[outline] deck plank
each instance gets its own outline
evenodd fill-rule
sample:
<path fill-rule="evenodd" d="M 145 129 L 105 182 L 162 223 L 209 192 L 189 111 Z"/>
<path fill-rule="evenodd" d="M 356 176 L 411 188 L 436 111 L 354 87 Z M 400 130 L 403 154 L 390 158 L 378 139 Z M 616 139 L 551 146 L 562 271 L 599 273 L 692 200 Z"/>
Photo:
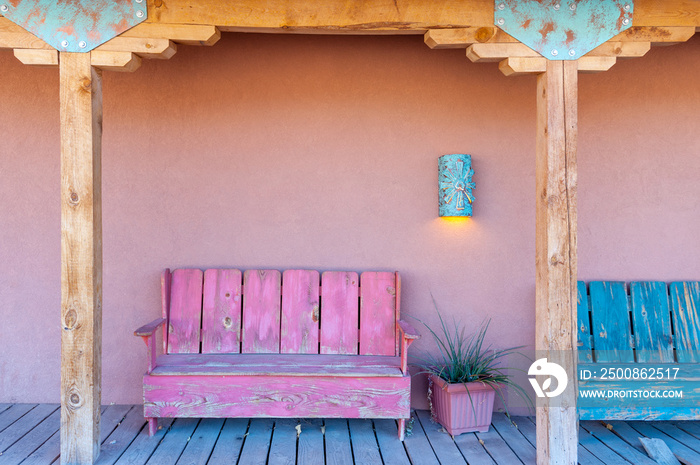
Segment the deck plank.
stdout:
<path fill-rule="evenodd" d="M 47 417 L 34 426 L 30 431 L 5 450 L 0 457 L 0 463 L 19 463 L 24 459 L 30 455 L 49 439 L 54 434 L 57 432 L 60 426 L 60 410 L 57 409 Z"/>
<path fill-rule="evenodd" d="M 633 447 L 605 427 L 599 421 L 581 421 L 580 425 L 590 433 L 627 460 L 638 465 L 658 465 L 654 460 L 650 459 L 646 453 L 643 453 Z"/>
<path fill-rule="evenodd" d="M 207 465 L 235 465 L 238 461 L 246 435 L 249 423 L 249 419 L 239 418 L 228 418 L 225 422 L 217 442 L 214 447 L 212 454 Z"/>
<path fill-rule="evenodd" d="M 324 446 L 323 419 L 301 419 L 301 433 L 298 439 L 297 463 L 300 465 L 325 465 Z"/>
<path fill-rule="evenodd" d="M 15 404 L 7 403 L 0 403 L 0 415 L 6 410 L 13 406 Z"/>
<path fill-rule="evenodd" d="M 276 419 L 274 426 L 272 441 L 269 453 L 268 465 L 293 465 L 296 463 L 297 451 L 297 432 L 296 427 L 300 422 L 296 419 Z"/>
<path fill-rule="evenodd" d="M 403 443 L 398 440 L 398 427 L 395 420 L 381 419 L 375 419 L 374 421 L 376 436 L 384 463 L 384 465 L 410 465 L 410 461 Z"/>
<path fill-rule="evenodd" d="M 459 449 L 450 435 L 442 431 L 441 425 L 432 422 L 430 413 L 426 410 L 416 410 L 415 413 L 419 420 L 428 440 L 440 463 L 448 463 L 450 464 L 461 463 L 465 460 Z"/>
<path fill-rule="evenodd" d="M 249 429 L 240 454 L 239 463 L 249 465 L 266 465 L 267 455 L 260 452 L 263 451 L 268 451 L 271 443 L 273 427 L 273 419 L 263 418 L 261 419 L 251 419 Z"/>
<path fill-rule="evenodd" d="M 96 464 L 99 465 L 113 465 L 137 439 L 145 424 L 142 408 L 134 406 L 134 408 L 128 411 L 125 416 L 111 433 L 107 437 L 102 444 L 101 451 Z M 155 440 L 154 449 L 158 441 L 164 434 L 172 420 L 161 419 L 158 424 L 164 428 L 156 435 L 159 439 Z M 153 450 L 150 450 L 143 460 L 146 460 Z M 143 432 L 147 436 L 147 430 Z"/>
<path fill-rule="evenodd" d="M 0 433 L 0 452 L 4 453 L 7 449 L 21 438 L 37 425 L 49 416 L 60 407 L 56 404 L 39 404 L 13 423 Z"/>
<path fill-rule="evenodd" d="M 589 433 L 581 427 L 579 427 L 579 451 L 582 447 L 599 460 L 608 465 L 629 465 L 629 462 L 623 458 L 598 439 Z"/>
<path fill-rule="evenodd" d="M 203 418 L 200 422 L 187 444 L 182 454 L 178 460 L 176 465 L 206 465 L 223 426 L 225 419 L 213 418 Z"/>
<path fill-rule="evenodd" d="M 525 465 L 536 464 L 536 450 L 525 437 L 518 427 L 509 420 L 504 413 L 494 412 L 492 418 L 492 425 Z"/>
<path fill-rule="evenodd" d="M 10 408 L 8 409 L 0 415 L 0 433 L 23 416 L 33 409 L 38 405 L 36 404 L 15 404 Z"/>
<path fill-rule="evenodd" d="M 437 458 L 426 436 L 426 434 L 419 420 L 415 420 L 413 426 L 412 433 L 410 436 L 406 436 L 404 443 L 409 458 L 413 464 L 430 465 L 439 465 Z"/>
<path fill-rule="evenodd" d="M 168 430 L 173 420 L 168 418 L 159 419 L 159 428 L 153 437 L 149 437 L 148 432 L 148 428 L 144 428 L 145 421 L 141 414 L 137 415 L 132 411 L 131 415 L 127 415 L 127 420 L 122 423 L 115 433 L 110 436 L 113 438 L 107 441 L 107 447 L 103 447 L 102 454 L 98 457 L 97 464 L 102 465 L 114 463 L 117 465 L 132 465 L 143 464 L 153 453 Z M 135 438 L 128 443 L 130 434 L 134 434 Z M 110 444 L 112 440 L 116 441 L 114 445 L 119 447 L 112 448 Z"/>
<path fill-rule="evenodd" d="M 491 465 L 496 463 L 487 452 L 484 446 L 477 437 L 475 433 L 463 433 L 454 438 L 456 444 L 467 461 L 471 465 Z"/>
<path fill-rule="evenodd" d="M 200 420 L 196 418 L 176 418 L 158 445 L 148 461 L 147 464 L 157 465 L 162 464 L 174 464 L 179 458 L 196 428 Z"/>
<path fill-rule="evenodd" d="M 497 431 L 492 427 L 486 432 L 475 432 L 476 436 L 483 444 L 486 450 L 496 463 L 521 464 L 521 461 Z"/>
<path fill-rule="evenodd" d="M 699 439 L 683 430 L 670 423 L 666 422 L 653 421 L 649 423 L 659 430 L 665 433 L 676 440 L 696 451 L 700 451 L 700 439 Z"/>
<path fill-rule="evenodd" d="M 639 438 L 645 436 L 640 433 L 631 427 L 627 422 L 618 420 L 619 421 L 606 421 L 612 428 L 613 433 L 619 436 L 629 444 L 634 447 L 641 452 L 646 453 L 639 439 Z"/>
<path fill-rule="evenodd" d="M 646 437 L 662 439 L 679 459 L 685 460 L 686 463 L 696 463 L 700 464 L 700 454 L 681 442 L 656 428 L 647 422 L 641 421 L 635 421 L 633 422 L 627 422 L 630 426 Z"/>
<path fill-rule="evenodd" d="M 346 419 L 326 419 L 325 424 L 326 465 L 353 465 L 352 452 L 348 423 Z"/>
<path fill-rule="evenodd" d="M 675 426 L 692 435 L 699 439 L 700 439 L 700 422 L 694 421 L 678 421 L 672 422 Z"/>
<path fill-rule="evenodd" d="M 536 427 L 534 422 L 534 418 L 530 417 L 513 417 L 519 429 L 534 448 L 536 448 Z M 597 458 L 579 443 L 578 448 L 578 460 L 580 465 L 605 465 L 602 461 Z"/>
<path fill-rule="evenodd" d="M 355 464 L 360 465 L 370 465 L 382 463 L 378 444 L 373 429 L 371 421 L 365 421 L 357 419 L 348 420 L 349 426 L 351 442 Z"/>

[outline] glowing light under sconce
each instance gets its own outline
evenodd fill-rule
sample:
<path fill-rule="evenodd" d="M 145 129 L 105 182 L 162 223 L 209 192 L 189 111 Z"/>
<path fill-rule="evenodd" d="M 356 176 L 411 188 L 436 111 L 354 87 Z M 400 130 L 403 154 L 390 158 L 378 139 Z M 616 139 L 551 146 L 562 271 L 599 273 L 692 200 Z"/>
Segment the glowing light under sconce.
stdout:
<path fill-rule="evenodd" d="M 471 155 L 465 154 L 450 154 L 439 157 L 438 169 L 439 183 L 439 217 L 472 217 L 472 203 L 475 198 L 472 192 L 475 186 L 472 179 L 474 172 L 471 166 Z"/>

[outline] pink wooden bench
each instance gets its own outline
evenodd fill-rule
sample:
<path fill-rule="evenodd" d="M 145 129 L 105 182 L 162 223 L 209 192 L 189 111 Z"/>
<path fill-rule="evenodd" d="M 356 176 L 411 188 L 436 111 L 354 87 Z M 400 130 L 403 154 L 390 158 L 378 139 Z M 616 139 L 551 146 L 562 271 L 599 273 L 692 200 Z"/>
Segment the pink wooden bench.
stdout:
<path fill-rule="evenodd" d="M 356 272 L 297 270 L 249 270 L 244 273 L 236 269 L 178 269 L 172 272 L 167 268 L 162 275 L 162 317 L 138 329 L 134 334 L 143 338 L 148 348 L 148 370 L 144 377 L 144 416 L 148 419 L 150 435 L 156 433 L 158 417 L 257 417 L 386 418 L 399 420 L 399 438 L 403 441 L 406 419 L 410 418 L 410 375 L 407 369 L 407 349 L 411 342 L 420 337 L 410 325 L 400 320 L 400 275 L 392 272 L 364 272 L 360 277 Z M 155 331 L 163 324 L 163 355 L 156 356 Z"/>

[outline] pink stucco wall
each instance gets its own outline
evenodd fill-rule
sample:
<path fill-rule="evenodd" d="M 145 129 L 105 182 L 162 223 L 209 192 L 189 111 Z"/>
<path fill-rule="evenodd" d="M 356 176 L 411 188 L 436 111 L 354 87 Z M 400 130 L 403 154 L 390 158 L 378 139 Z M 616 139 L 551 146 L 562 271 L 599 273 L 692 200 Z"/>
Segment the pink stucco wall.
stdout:
<path fill-rule="evenodd" d="M 103 402 L 139 403 L 146 347 L 131 331 L 159 315 L 159 272 L 167 266 L 400 270 L 404 279 L 403 312 L 435 323 L 431 293 L 445 315 L 478 321 L 491 316 L 490 342 L 532 345 L 534 341 L 534 185 L 535 77 L 505 78 L 494 64 L 472 64 L 461 50 L 430 51 L 419 37 L 338 37 L 228 34 L 213 48 L 184 47 L 170 61 L 147 61 L 135 74 L 104 74 L 103 198 L 104 285 Z M 653 49 L 646 57 L 620 62 L 609 72 L 580 77 L 579 140 L 579 278 L 584 279 L 700 279 L 700 80 L 700 37 L 685 44 Z M 60 253 L 58 71 L 22 66 L 8 51 L 0 53 L 0 402 L 57 402 L 59 398 L 60 346 Z M 477 188 L 473 219 L 461 223 L 437 219 L 436 158 L 455 151 L 473 154 Z M 429 350 L 427 340 L 415 345 Z M 424 406 L 422 394 L 413 400 Z"/>

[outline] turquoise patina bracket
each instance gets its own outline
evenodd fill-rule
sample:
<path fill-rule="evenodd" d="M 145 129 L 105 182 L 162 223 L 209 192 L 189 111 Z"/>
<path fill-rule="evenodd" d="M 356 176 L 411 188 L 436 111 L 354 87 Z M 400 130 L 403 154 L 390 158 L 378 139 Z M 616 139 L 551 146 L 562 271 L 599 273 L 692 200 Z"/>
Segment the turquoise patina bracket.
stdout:
<path fill-rule="evenodd" d="M 71 1 L 27 0 L 0 0 L 0 14 L 40 38 L 59 51 L 72 52 L 87 52 L 104 43 L 145 20 L 147 16 L 146 0 L 75 0 Z"/>
<path fill-rule="evenodd" d="M 474 199 L 473 190 L 475 186 L 472 180 L 474 172 L 471 166 L 471 155 L 463 154 L 450 154 L 439 157 L 438 175 L 439 177 L 439 217 L 468 217 L 472 216 L 472 203 Z"/>
<path fill-rule="evenodd" d="M 495 0 L 494 24 L 549 60 L 576 60 L 631 26 L 634 6 L 633 1 L 604 0 Z"/>

